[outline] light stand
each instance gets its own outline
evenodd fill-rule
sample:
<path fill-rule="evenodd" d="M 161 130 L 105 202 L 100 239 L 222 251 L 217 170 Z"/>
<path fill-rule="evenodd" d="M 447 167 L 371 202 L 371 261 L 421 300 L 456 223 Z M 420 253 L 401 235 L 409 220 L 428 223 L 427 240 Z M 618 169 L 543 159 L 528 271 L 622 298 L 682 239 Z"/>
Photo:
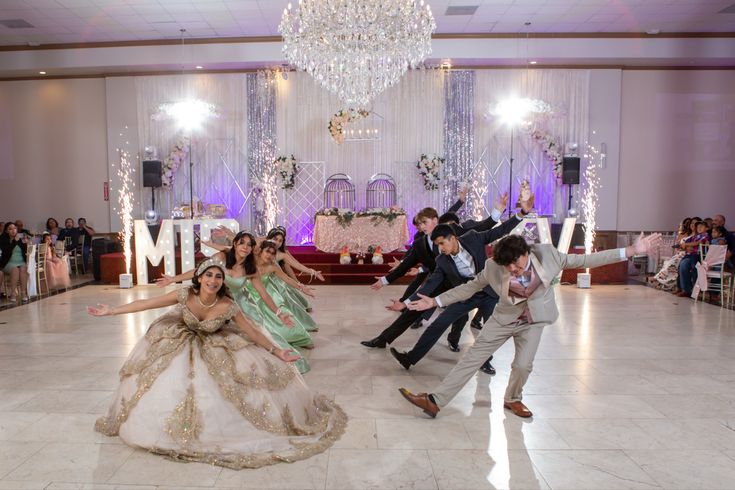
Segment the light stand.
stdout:
<path fill-rule="evenodd" d="M 568 205 L 567 209 L 568 211 L 572 209 L 572 197 L 573 199 L 572 192 L 572 185 L 571 183 L 566 185 L 568 185 Z"/>
<path fill-rule="evenodd" d="M 514 127 L 512 124 L 510 127 L 510 144 L 509 167 L 509 186 L 508 197 L 512 196 L 513 167 L 513 161 L 514 163 L 513 154 L 514 132 Z M 511 205 L 508 205 L 507 207 L 508 215 L 509 219 L 511 215 Z"/>
<path fill-rule="evenodd" d="M 190 132 L 189 139 L 189 183 L 190 205 L 190 218 L 192 219 L 194 218 L 193 195 L 193 171 L 192 148 L 192 137 Z"/>

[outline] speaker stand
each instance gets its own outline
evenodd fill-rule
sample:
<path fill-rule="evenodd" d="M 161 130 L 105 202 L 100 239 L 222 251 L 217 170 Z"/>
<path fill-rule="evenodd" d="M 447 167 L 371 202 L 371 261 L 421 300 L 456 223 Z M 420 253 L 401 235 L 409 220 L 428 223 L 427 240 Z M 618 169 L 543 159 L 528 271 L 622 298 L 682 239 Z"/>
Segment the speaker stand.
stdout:
<path fill-rule="evenodd" d="M 152 205 L 151 210 L 155 212 L 155 187 L 151 187 L 151 189 Z"/>
<path fill-rule="evenodd" d="M 572 210 L 572 184 L 567 184 L 568 186 L 568 201 L 567 214 L 571 208 Z"/>

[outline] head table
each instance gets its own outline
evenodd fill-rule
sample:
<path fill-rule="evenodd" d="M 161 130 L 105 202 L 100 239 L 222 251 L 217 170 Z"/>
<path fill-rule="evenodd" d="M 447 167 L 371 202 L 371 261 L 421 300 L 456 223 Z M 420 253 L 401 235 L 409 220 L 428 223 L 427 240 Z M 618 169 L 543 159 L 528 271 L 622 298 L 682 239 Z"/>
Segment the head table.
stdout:
<path fill-rule="evenodd" d="M 330 216 L 316 215 L 313 241 L 315 246 L 318 250 L 330 253 L 339 253 L 343 247 L 347 247 L 350 253 L 368 253 L 368 248 L 380 246 L 383 252 L 389 252 L 403 249 L 409 238 L 406 215 L 402 214 L 389 221 L 385 219 L 377 219 L 373 216 L 354 216 L 349 223 L 340 223 L 337 216 Z"/>

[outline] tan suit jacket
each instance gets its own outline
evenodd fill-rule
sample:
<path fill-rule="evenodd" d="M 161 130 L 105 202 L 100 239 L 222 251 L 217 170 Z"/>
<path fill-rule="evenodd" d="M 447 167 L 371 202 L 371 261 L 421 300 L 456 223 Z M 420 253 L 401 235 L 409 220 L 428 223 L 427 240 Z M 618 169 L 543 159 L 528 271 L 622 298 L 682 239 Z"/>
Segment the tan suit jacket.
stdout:
<path fill-rule="evenodd" d="M 527 306 L 534 323 L 552 323 L 558 318 L 558 313 L 552 280 L 564 269 L 592 268 L 621 261 L 620 248 L 586 255 L 578 254 L 562 254 L 551 244 L 536 244 L 531 246 L 530 258 L 541 283 L 527 300 L 509 297 L 510 273 L 503 267 L 488 259 L 482 272 L 471 281 L 447 291 L 438 297 L 443 306 L 468 299 L 474 294 L 489 285 L 499 294 L 499 301 L 494 310 L 492 317 L 503 326 L 517 321 Z"/>

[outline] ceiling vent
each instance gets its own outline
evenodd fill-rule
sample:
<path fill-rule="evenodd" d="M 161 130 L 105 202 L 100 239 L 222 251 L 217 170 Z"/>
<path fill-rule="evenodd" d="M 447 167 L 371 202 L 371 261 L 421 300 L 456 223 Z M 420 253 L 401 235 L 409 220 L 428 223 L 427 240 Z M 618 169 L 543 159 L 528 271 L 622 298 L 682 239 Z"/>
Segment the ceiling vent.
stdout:
<path fill-rule="evenodd" d="M 473 6 L 449 6 L 446 10 L 445 15 L 450 16 L 455 16 L 474 15 L 479 6 L 475 5 Z"/>
<path fill-rule="evenodd" d="M 735 4 L 733 4 L 721 10 L 717 13 L 735 14 Z"/>
<path fill-rule="evenodd" d="M 0 20 L 0 24 L 8 28 L 31 28 L 36 27 L 26 21 L 22 19 L 8 19 L 4 20 Z"/>

